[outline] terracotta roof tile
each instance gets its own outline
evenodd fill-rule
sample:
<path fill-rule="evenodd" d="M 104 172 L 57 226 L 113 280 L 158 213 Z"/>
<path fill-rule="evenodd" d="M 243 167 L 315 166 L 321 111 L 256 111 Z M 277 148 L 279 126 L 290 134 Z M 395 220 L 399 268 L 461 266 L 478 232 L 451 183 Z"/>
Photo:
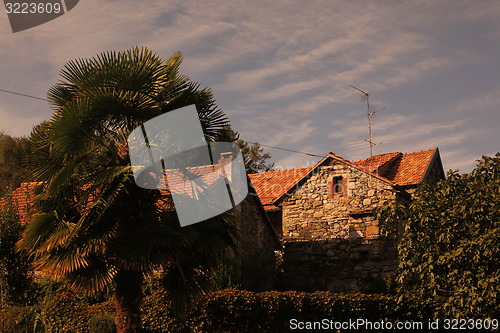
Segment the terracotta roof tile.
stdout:
<path fill-rule="evenodd" d="M 375 171 L 371 171 L 369 166 L 357 165 L 352 162 L 330 152 L 324 159 L 319 162 L 318 161 L 318 165 L 325 161 L 328 157 L 331 157 L 336 159 L 352 167 L 368 173 L 372 175 L 374 177 L 379 179 L 392 185 L 394 185 L 393 183 L 384 177 L 379 174 L 375 168 Z"/>
<path fill-rule="evenodd" d="M 188 168 L 191 176 L 199 177 L 203 181 L 199 184 L 189 181 L 186 177 L 186 175 L 179 170 L 168 170 L 165 177 L 166 189 L 161 189 L 160 191 L 164 197 L 158 200 L 158 207 L 169 210 L 175 210 L 172 200 L 170 196 L 172 193 L 184 195 L 191 197 L 193 197 L 193 189 L 201 194 L 208 188 L 212 186 L 216 183 L 224 180 L 223 168 L 227 174 L 229 169 L 225 165 L 219 166 L 219 164 L 214 165 L 209 165 L 192 168 Z"/>
<path fill-rule="evenodd" d="M 290 169 L 271 171 L 253 174 L 249 174 L 249 177 L 263 205 L 266 210 L 276 209 L 277 208 L 273 203 L 291 189 L 303 178 L 314 169 L 313 165 L 308 167 L 296 168 Z"/>
<path fill-rule="evenodd" d="M 201 194 L 204 189 L 213 185 L 217 182 L 222 180 L 223 174 L 222 170 L 227 168 L 228 163 L 223 164 L 219 164 L 188 168 L 191 173 L 201 178 L 203 182 L 200 186 L 193 183 L 185 181 L 185 176 L 182 172 L 174 170 L 169 170 L 168 174 L 169 182 L 166 190 L 160 190 L 165 197 L 158 200 L 158 207 L 169 210 L 175 210 L 170 196 L 171 192 L 182 194 L 189 196 L 193 196 L 193 186 Z M 26 224 L 31 216 L 29 208 L 33 205 L 35 196 L 34 191 L 37 186 L 43 184 L 42 182 L 27 182 L 22 184 L 12 192 L 12 199 L 15 212 L 19 215 L 21 224 Z M 0 197 L 0 211 L 5 207 L 5 199 Z M 90 206 L 92 199 L 85 204 Z M 229 171 L 225 170 L 227 174 Z"/>
<path fill-rule="evenodd" d="M 393 165 L 384 176 L 388 179 L 399 185 L 405 186 L 406 185 L 418 185 L 423 179 L 430 163 L 437 149 L 430 149 L 421 151 L 402 154 L 401 158 L 395 161 Z"/>
<path fill-rule="evenodd" d="M 15 213 L 19 215 L 21 225 L 22 224 L 26 224 L 30 216 L 30 209 L 33 205 L 35 196 L 34 191 L 37 186 L 43 184 L 40 182 L 26 182 L 21 184 L 18 188 L 12 191 L 12 200 L 13 206 Z M 0 210 L 4 209 L 6 201 L 3 197 L 0 200 Z"/>
<path fill-rule="evenodd" d="M 436 149 L 431 149 L 417 152 L 405 153 L 393 152 L 374 156 L 365 160 L 348 161 L 337 155 L 330 153 L 315 166 L 289 169 L 250 174 L 249 177 L 265 209 L 270 210 L 279 208 L 273 204 L 292 188 L 318 165 L 322 163 L 330 156 L 342 161 L 349 165 L 365 171 L 380 179 L 395 185 L 415 185 L 421 182 L 431 161 Z"/>
<path fill-rule="evenodd" d="M 390 153 L 383 154 L 377 155 L 375 155 L 370 158 L 359 160 L 352 161 L 352 163 L 358 166 L 366 169 L 371 172 L 376 172 L 376 170 L 380 168 L 392 160 L 402 154 L 397 152 L 392 152 Z"/>
<path fill-rule="evenodd" d="M 401 154 L 397 152 L 377 155 L 370 158 L 351 162 L 331 153 L 327 157 L 331 155 L 343 160 L 347 163 L 366 171 L 380 178 L 399 185 L 415 185 L 421 182 L 437 149 L 430 149 L 421 151 Z M 316 166 L 305 167 L 250 174 L 249 177 L 262 204 L 266 210 L 278 209 L 274 203 L 311 172 Z M 33 204 L 34 190 L 40 183 L 23 183 L 20 187 L 13 191 L 13 199 L 17 211 L 21 218 L 21 223 L 26 223 L 29 216 L 29 207 Z M 205 167 L 201 167 L 198 171 L 208 185 L 213 184 L 221 175 L 212 174 L 214 165 Z M 5 204 L 5 200 L 0 198 L 0 210 Z M 172 204 L 164 202 L 159 204 L 165 208 Z M 171 181 L 178 176 L 181 184 L 182 175 L 171 177 Z M 190 188 L 182 187 L 183 190 L 190 194 Z M 383 174 L 376 174 L 379 169 L 384 169 Z M 168 188 L 163 194 L 169 194 Z M 318 163 L 322 164 L 326 157 Z"/>

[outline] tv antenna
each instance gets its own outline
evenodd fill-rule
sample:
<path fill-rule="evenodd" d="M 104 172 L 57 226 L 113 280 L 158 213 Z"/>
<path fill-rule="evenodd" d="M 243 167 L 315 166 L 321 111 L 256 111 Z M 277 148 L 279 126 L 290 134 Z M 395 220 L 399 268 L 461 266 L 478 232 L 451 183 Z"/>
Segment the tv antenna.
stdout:
<path fill-rule="evenodd" d="M 372 111 L 371 108 L 369 101 L 369 93 L 366 92 L 352 85 L 349 86 L 362 93 L 362 101 L 366 100 L 367 110 L 368 123 L 369 135 L 369 139 L 367 140 L 363 140 L 369 143 L 370 151 L 370 159 L 373 155 L 373 146 L 376 145 L 373 141 L 371 125 L 372 118 L 374 114 L 386 108 L 384 107 Z"/>

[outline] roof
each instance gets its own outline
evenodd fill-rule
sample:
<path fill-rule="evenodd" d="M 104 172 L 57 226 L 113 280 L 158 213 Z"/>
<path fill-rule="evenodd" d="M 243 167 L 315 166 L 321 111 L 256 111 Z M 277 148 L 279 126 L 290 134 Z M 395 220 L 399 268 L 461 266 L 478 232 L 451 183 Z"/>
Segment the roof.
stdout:
<path fill-rule="evenodd" d="M 170 195 L 172 193 L 177 193 L 189 196 L 193 196 L 193 189 L 199 193 L 203 193 L 205 189 L 224 179 L 224 175 L 230 173 L 230 163 L 210 165 L 188 168 L 191 176 L 194 175 L 198 176 L 201 182 L 186 181 L 186 175 L 178 170 L 168 170 L 167 176 L 169 181 L 165 181 L 166 189 L 159 189 L 163 195 L 157 202 L 158 208 L 175 211 Z M 21 184 L 18 188 L 11 192 L 11 196 L 15 213 L 19 216 L 20 223 L 25 224 L 30 220 L 31 214 L 30 210 L 35 202 L 35 188 L 44 182 L 26 182 Z M 262 214 L 271 231 L 279 245 L 279 240 L 266 215 L 258 196 L 254 194 L 252 197 Z M 0 198 L 0 211 L 5 208 L 6 198 Z M 250 185 L 248 181 L 249 193 L 256 193 Z"/>
<path fill-rule="evenodd" d="M 224 177 L 225 174 L 230 174 L 227 164 L 223 165 L 216 164 L 214 165 L 210 165 L 187 168 L 188 169 L 184 172 L 178 169 L 173 169 L 167 170 L 164 174 L 164 181 L 161 185 L 167 187 L 164 189 L 159 189 L 162 195 L 158 202 L 158 207 L 168 210 L 174 211 L 175 209 L 171 196 L 172 193 L 186 196 L 191 198 L 206 191 L 209 188 L 213 186 L 218 182 L 225 182 Z M 192 180 L 196 177 L 196 181 Z"/>
<path fill-rule="evenodd" d="M 172 200 L 170 198 L 171 193 L 175 193 L 193 197 L 193 190 L 202 193 L 208 188 L 217 182 L 222 180 L 224 173 L 221 169 L 227 170 L 227 164 L 220 165 L 216 164 L 197 167 L 188 168 L 189 177 L 199 177 L 196 183 L 189 180 L 185 174 L 179 170 L 168 170 L 167 174 L 164 174 L 165 183 L 157 185 L 165 185 L 167 189 L 159 189 L 163 196 L 158 201 L 158 207 L 168 210 L 175 210 Z M 35 188 L 44 182 L 25 182 L 12 192 L 12 200 L 15 213 L 19 215 L 20 221 L 23 224 L 27 223 L 30 217 L 30 209 L 33 205 L 35 201 Z M 4 209 L 6 200 L 5 198 L 0 198 L 0 210 Z M 92 203 L 92 199 L 86 204 L 88 205 Z M 167 183 L 167 176 L 169 180 Z"/>
<path fill-rule="evenodd" d="M 350 161 L 332 153 L 328 154 L 314 166 L 271 171 L 248 175 L 255 190 L 265 210 L 279 209 L 277 205 L 278 200 L 295 187 L 299 182 L 305 178 L 317 167 L 329 158 L 334 158 L 365 172 L 392 185 L 409 186 L 417 185 L 423 181 L 435 157 L 439 154 L 438 148 L 407 153 L 394 152 L 376 155 L 370 158 L 362 160 Z M 33 203 L 35 187 L 41 183 L 24 183 L 12 193 L 16 208 L 22 223 L 26 223 L 29 215 L 29 208 Z M 198 171 L 208 186 L 218 180 L 220 173 L 210 174 L 213 170 L 217 170 L 217 164 L 204 167 L 199 167 Z M 174 179 L 183 185 L 182 175 L 173 173 L 169 176 L 171 184 Z M 191 187 L 182 187 L 183 191 L 192 194 Z M 5 205 L 5 199 L 0 199 L 0 210 Z M 165 200 L 163 208 L 167 208 L 171 203 Z M 168 194 L 169 188 L 163 193 Z M 197 189 L 203 191 L 202 187 Z"/>
<path fill-rule="evenodd" d="M 435 157 L 438 153 L 438 148 L 407 153 L 394 152 L 376 155 L 366 159 L 360 160 L 350 161 L 332 153 L 328 154 L 314 166 L 288 169 L 265 172 L 248 175 L 251 181 L 266 210 L 279 209 L 276 205 L 280 198 L 303 179 L 315 168 L 323 163 L 329 158 L 333 158 L 360 170 L 368 173 L 377 178 L 394 186 L 407 186 L 418 185 L 424 180 Z"/>
<path fill-rule="evenodd" d="M 396 184 L 403 186 L 416 185 L 422 182 L 432 161 L 435 154 L 437 154 L 437 148 L 433 149 L 402 154 L 402 156 L 395 161 L 393 165 L 383 176 Z"/>
<path fill-rule="evenodd" d="M 369 158 L 361 160 L 352 161 L 352 163 L 360 167 L 365 168 L 369 171 L 372 172 L 376 172 L 378 169 L 387 164 L 395 158 L 399 157 L 402 154 L 397 152 L 393 152 L 391 153 L 387 153 L 373 156 Z"/>
<path fill-rule="evenodd" d="M 249 174 L 251 182 L 265 209 L 269 210 L 275 209 L 279 208 L 273 204 L 281 197 L 291 189 L 314 169 L 315 166 L 305 167 L 271 171 L 259 173 Z"/>
<path fill-rule="evenodd" d="M 26 224 L 28 219 L 30 216 L 30 209 L 33 205 L 35 196 L 34 192 L 36 187 L 42 184 L 41 182 L 23 182 L 18 188 L 13 191 L 11 197 L 14 211 L 19 217 L 21 224 Z M 5 206 L 6 200 L 5 198 L 0 198 L 0 210 L 3 210 Z"/>
<path fill-rule="evenodd" d="M 325 161 L 330 158 L 335 159 L 341 162 L 359 170 L 367 173 L 376 178 L 393 186 L 397 185 L 392 182 L 386 178 L 380 175 L 380 169 L 385 167 L 389 162 L 382 164 L 377 168 L 373 169 L 373 166 L 370 166 L 366 163 L 361 163 L 361 165 L 357 165 L 352 162 L 341 157 L 331 152 L 325 156 L 317 165 L 321 165 Z M 372 158 L 376 157 L 374 156 L 370 159 L 377 160 Z"/>

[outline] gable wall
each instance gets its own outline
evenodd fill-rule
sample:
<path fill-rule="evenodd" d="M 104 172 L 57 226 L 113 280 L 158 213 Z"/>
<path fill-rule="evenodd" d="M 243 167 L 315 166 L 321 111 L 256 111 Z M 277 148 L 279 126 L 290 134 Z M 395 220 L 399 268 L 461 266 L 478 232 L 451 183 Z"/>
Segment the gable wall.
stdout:
<path fill-rule="evenodd" d="M 382 204 L 386 201 L 395 199 L 395 193 L 390 185 L 366 173 L 351 167 L 338 161 L 334 161 L 329 165 L 320 167 L 317 172 L 313 175 L 289 197 L 285 199 L 282 205 L 283 213 L 283 238 L 304 238 L 310 240 L 323 240 L 340 238 L 342 239 L 363 237 L 374 238 L 378 237 L 378 222 L 365 215 L 351 215 L 357 212 L 370 210 Z M 340 176 L 346 181 L 347 195 L 329 197 L 329 182 L 332 182 L 334 177 Z"/>
<path fill-rule="evenodd" d="M 397 256 L 394 237 L 386 239 L 380 237 L 378 223 L 371 214 L 372 209 L 381 205 L 386 201 L 396 200 L 398 195 L 389 184 L 340 161 L 334 160 L 321 167 L 310 178 L 283 201 L 283 238 L 284 242 L 282 286 L 286 289 L 348 291 L 369 291 L 371 282 L 378 283 L 395 271 L 396 266 L 395 261 Z M 347 180 L 346 195 L 333 196 L 329 192 L 329 182 L 338 175 Z"/>
<path fill-rule="evenodd" d="M 433 162 L 428 173 L 423 181 L 432 184 L 434 184 L 441 180 L 445 178 L 445 176 L 441 162 L 439 157 L 438 156 Z"/>

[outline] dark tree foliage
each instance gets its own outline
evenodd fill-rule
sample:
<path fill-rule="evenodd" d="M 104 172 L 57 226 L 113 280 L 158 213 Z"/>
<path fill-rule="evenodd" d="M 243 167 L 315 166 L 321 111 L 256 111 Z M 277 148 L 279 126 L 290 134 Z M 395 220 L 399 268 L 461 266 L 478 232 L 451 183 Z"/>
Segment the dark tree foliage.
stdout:
<path fill-rule="evenodd" d="M 224 127 L 219 133 L 218 137 L 218 141 L 235 142 L 240 148 L 244 159 L 245 167 L 248 174 L 253 173 L 269 171 L 273 170 L 274 164 L 268 161 L 271 157 L 271 155 L 263 150 L 260 143 L 256 142 L 254 143 L 250 143 L 245 141 L 240 138 L 240 134 L 229 127 Z"/>
<path fill-rule="evenodd" d="M 412 203 L 406 208 L 392 204 L 379 211 L 379 218 L 388 230 L 393 228 L 396 223 L 404 222 L 404 235 L 399 246 L 399 267 L 396 278 L 397 289 L 400 294 L 416 294 L 425 299 L 436 299 L 441 301 L 440 313 L 444 316 L 466 318 L 499 317 L 500 265 L 500 152 L 493 157 L 483 157 L 471 173 L 461 175 L 456 172 L 449 172 L 447 178 L 434 186 L 425 185 L 418 189 Z"/>
<path fill-rule="evenodd" d="M 17 188 L 21 183 L 30 179 L 30 174 L 26 160 L 30 150 L 30 146 L 29 139 L 25 137 L 14 137 L 1 133 L 0 134 L 0 197 L 6 194 L 10 190 Z"/>
<path fill-rule="evenodd" d="M 4 208 L 0 210 L 0 305 L 9 304 L 27 304 L 33 297 L 33 288 L 32 273 L 28 258 L 21 253 L 17 253 L 15 246 L 21 235 L 24 228 L 19 222 L 19 218 L 12 209 L 10 196 L 6 196 Z"/>

